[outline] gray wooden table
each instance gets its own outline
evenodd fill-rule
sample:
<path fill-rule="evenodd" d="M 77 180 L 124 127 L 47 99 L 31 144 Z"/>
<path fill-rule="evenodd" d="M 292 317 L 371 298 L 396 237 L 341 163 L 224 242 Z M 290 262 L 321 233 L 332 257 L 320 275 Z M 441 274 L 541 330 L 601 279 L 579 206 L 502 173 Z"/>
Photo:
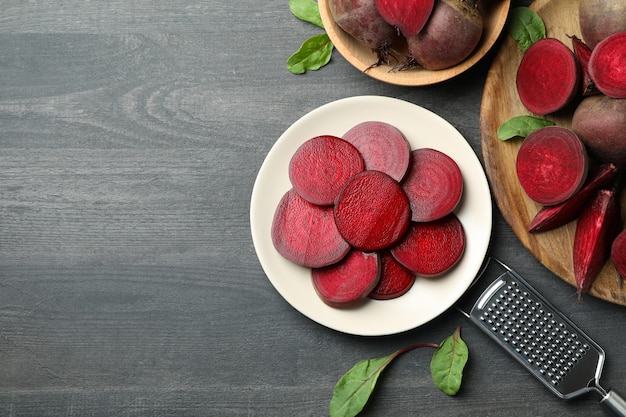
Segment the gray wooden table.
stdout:
<path fill-rule="evenodd" d="M 269 283 L 256 257 L 250 234 L 249 207 L 253 182 L 265 156 L 281 133 L 302 115 L 335 99 L 366 94 L 396 97 L 437 112 L 460 131 L 479 155 L 479 109 L 485 76 L 493 54 L 465 74 L 443 84 L 415 89 L 379 83 L 355 70 L 336 51 L 329 66 L 299 77 L 286 71 L 286 58 L 319 29 L 292 16 L 287 1 L 112 0 L 100 1 L 68 0 L 62 2 L 3 0 L 0 23 L 0 416 L 324 416 L 337 379 L 360 359 L 379 357 L 416 342 L 439 342 L 461 324 L 471 355 L 461 392 L 453 399 L 434 389 L 427 372 L 430 353 L 414 351 L 390 365 L 363 416 L 604 416 L 594 394 L 568 402 L 560 401 L 454 310 L 419 328 L 396 336 L 367 338 L 343 334 L 318 325 L 293 309 Z M 496 209 L 490 254 L 507 261 L 603 346 L 608 354 L 603 381 L 626 392 L 625 308 L 589 297 L 577 302 L 574 289 L 552 275 L 524 249 Z"/>

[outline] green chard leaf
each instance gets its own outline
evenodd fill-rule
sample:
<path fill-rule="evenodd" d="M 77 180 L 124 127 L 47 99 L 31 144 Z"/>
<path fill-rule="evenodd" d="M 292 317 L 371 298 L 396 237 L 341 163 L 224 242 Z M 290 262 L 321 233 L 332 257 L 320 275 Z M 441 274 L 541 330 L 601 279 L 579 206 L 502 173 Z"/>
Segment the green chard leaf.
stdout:
<path fill-rule="evenodd" d="M 522 137 L 524 138 L 533 132 L 541 128 L 548 126 L 553 126 L 555 123 L 544 118 L 526 115 L 522 115 L 520 116 L 516 116 L 503 123 L 497 130 L 497 135 L 500 140 L 507 140 L 516 137 Z"/>
<path fill-rule="evenodd" d="M 453 335 L 450 336 L 443 341 L 433 355 L 430 366 L 432 379 L 438 389 L 450 396 L 456 395 L 460 388 L 464 369 L 469 355 L 467 346 L 460 336 L 461 329 L 459 326 Z"/>
<path fill-rule="evenodd" d="M 319 10 L 318 3 L 312 0 L 289 0 L 289 8 L 292 13 L 297 17 L 302 20 L 313 24 L 321 28 L 324 28 L 321 18 Z"/>
<path fill-rule="evenodd" d="M 544 22 L 538 14 L 528 7 L 522 6 L 512 8 L 509 17 L 507 24 L 507 31 L 517 42 L 523 53 L 533 44 L 537 41 L 546 37 L 546 30 Z"/>
<path fill-rule="evenodd" d="M 306 40 L 297 52 L 290 56 L 287 62 L 288 70 L 294 74 L 302 74 L 309 70 L 317 70 L 328 63 L 331 59 L 332 53 L 334 47 L 330 39 L 326 33 L 322 33 L 314 36 Z"/>

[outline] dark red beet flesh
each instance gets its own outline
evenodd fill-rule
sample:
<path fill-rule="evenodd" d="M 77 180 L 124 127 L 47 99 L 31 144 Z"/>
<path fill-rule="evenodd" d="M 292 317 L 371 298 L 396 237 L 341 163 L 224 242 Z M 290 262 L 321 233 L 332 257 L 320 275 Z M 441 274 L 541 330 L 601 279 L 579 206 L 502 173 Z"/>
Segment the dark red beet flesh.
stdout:
<path fill-rule="evenodd" d="M 316 205 L 332 205 L 342 186 L 350 177 L 364 170 L 364 162 L 360 153 L 353 145 L 342 139 L 334 136 L 325 135 L 309 139 L 298 148 L 290 160 L 289 169 L 289 177 L 294 189 L 306 200 Z"/>
<path fill-rule="evenodd" d="M 338 195 L 335 206 L 335 220 L 339 232 L 349 244 L 358 249 L 365 251 L 374 251 L 387 248 L 401 238 L 409 227 L 411 213 L 408 199 L 398 182 L 386 174 L 379 171 L 364 171 L 349 179 Z"/>
<path fill-rule="evenodd" d="M 300 265 L 308 267 L 320 267 L 335 263 L 342 259 L 351 248 L 338 232 L 334 219 L 333 208 L 314 205 L 303 199 L 293 188 L 283 196 L 275 212 L 271 232 L 272 242 L 277 251 L 285 258 Z"/>
<path fill-rule="evenodd" d="M 336 264 L 322 268 L 312 269 L 312 279 L 315 290 L 324 303 L 337 308 L 346 308 L 356 306 L 362 302 L 379 282 L 380 276 L 380 259 L 378 253 L 373 252 L 367 253 L 356 250 L 352 250 L 342 261 Z"/>
<path fill-rule="evenodd" d="M 610 97 L 617 98 L 626 98 L 626 32 L 621 32 L 610 36 L 602 41 L 594 48 L 589 61 L 589 73 L 595 85 L 601 92 Z"/>
<path fill-rule="evenodd" d="M 365 170 L 376 170 L 381 171 L 387 174 L 397 181 L 401 181 L 408 169 L 411 158 L 411 150 L 410 145 L 402 132 L 395 127 L 387 123 L 378 121 L 366 121 L 355 126 L 345 133 L 342 138 L 355 146 L 362 154 L 365 164 Z"/>
<path fill-rule="evenodd" d="M 604 187 L 609 187 L 615 179 L 618 171 L 615 164 L 603 164 L 591 173 L 590 177 L 581 190 L 560 204 L 549 206 L 544 206 L 534 217 L 528 229 L 532 233 L 538 233 L 548 231 L 561 226 L 577 218 L 585 204 L 590 200 L 597 190 Z"/>
<path fill-rule="evenodd" d="M 573 257 L 573 266 L 575 279 L 579 296 L 588 291 L 603 267 L 606 261 L 610 256 L 611 246 L 615 238 L 621 229 L 621 216 L 619 203 L 613 190 L 600 190 L 589 204 L 582 211 L 578 221 L 574 238 Z"/>
<path fill-rule="evenodd" d="M 420 148 L 412 151 L 412 164 L 401 185 L 409 198 L 413 221 L 424 222 L 435 220 L 444 217 L 453 211 L 460 201 L 463 190 L 463 180 L 461 171 L 455 161 L 447 155 L 437 150 L 429 148 Z"/>
<path fill-rule="evenodd" d="M 524 54 L 518 69 L 516 83 L 520 100 L 527 109 L 536 114 L 545 115 L 562 109 L 574 99 L 580 91 L 580 70 L 573 52 L 559 40 L 554 38 L 544 38 L 534 43 Z"/>
<path fill-rule="evenodd" d="M 588 168 L 588 159 L 585 147 L 578 137 L 571 130 L 558 126 L 548 126 L 535 131 L 526 137 L 519 150 L 516 161 L 516 170 L 520 184 L 530 199 L 542 205 L 555 205 L 567 200 L 581 188 L 586 179 Z"/>
<path fill-rule="evenodd" d="M 622 279 L 626 279 L 626 229 L 618 234 L 612 243 L 611 252 L 611 259 L 617 271 Z"/>
<path fill-rule="evenodd" d="M 434 0 L 374 0 L 377 10 L 386 22 L 395 27 L 407 38 L 415 35 L 421 31 L 431 14 L 434 6 Z"/>
<path fill-rule="evenodd" d="M 389 300 L 403 295 L 411 289 L 415 281 L 415 275 L 409 270 L 399 263 L 387 250 L 380 254 L 382 264 L 380 281 L 369 295 L 370 298 L 380 300 Z"/>
<path fill-rule="evenodd" d="M 424 223 L 413 222 L 408 233 L 398 244 L 391 248 L 392 255 L 403 265 L 420 276 L 433 277 L 442 274 L 454 266 L 461 258 L 465 248 L 465 235 L 463 226 L 455 214 L 451 213 L 442 219 Z"/>

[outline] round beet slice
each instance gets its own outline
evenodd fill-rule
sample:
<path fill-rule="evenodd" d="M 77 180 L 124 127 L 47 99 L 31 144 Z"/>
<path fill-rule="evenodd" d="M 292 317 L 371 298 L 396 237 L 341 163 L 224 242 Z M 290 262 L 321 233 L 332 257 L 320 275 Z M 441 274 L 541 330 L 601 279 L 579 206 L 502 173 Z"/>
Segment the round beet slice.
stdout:
<path fill-rule="evenodd" d="M 274 215 L 271 231 L 272 242 L 277 251 L 285 258 L 300 265 L 308 267 L 321 267 L 335 263 L 342 259 L 350 250 L 350 246 L 338 232 L 334 219 L 333 208 L 329 206 L 320 206 L 312 204 L 302 198 L 295 190 L 291 189 L 281 198 Z"/>
<path fill-rule="evenodd" d="M 441 274 L 449 270 L 460 260 L 465 248 L 465 236 L 464 229 L 458 218 L 453 212 L 445 217 L 431 222 L 420 223 L 414 222 L 405 237 L 391 249 L 392 255 L 404 266 L 418 275 L 426 277 L 433 277 Z"/>
<path fill-rule="evenodd" d="M 612 35 L 604 39 L 594 48 L 589 61 L 588 68 L 590 75 L 596 86 L 601 92 L 610 97 L 617 98 L 626 98 L 626 30 Z"/>
<path fill-rule="evenodd" d="M 340 189 L 349 178 L 364 170 L 364 161 L 359 151 L 350 143 L 336 136 L 324 135 L 309 139 L 299 147 L 291 158 L 288 170 L 290 180 L 295 190 L 306 200 L 314 204 L 323 205 L 332 205 Z"/>
<path fill-rule="evenodd" d="M 312 269 L 312 279 L 315 290 L 323 302 L 333 307 L 342 308 L 352 307 L 362 302 L 377 284 L 380 278 L 380 259 L 378 253 L 353 250 L 341 261 L 336 264 L 321 268 Z"/>
<path fill-rule="evenodd" d="M 573 52 L 563 43 L 559 40 L 554 38 L 545 38 L 536 42 L 526 50 L 519 65 L 516 80 L 516 85 L 520 100 L 527 109 L 534 113 L 541 115 L 552 113 L 563 108 L 570 103 L 580 90 L 581 72 Z"/>
<path fill-rule="evenodd" d="M 588 170 L 588 156 L 584 145 L 575 133 L 568 129 L 557 126 L 548 126 L 535 131 L 527 136 L 520 147 L 516 160 L 516 170 L 520 184 L 530 199 L 545 206 L 554 205 L 564 201 L 576 193 L 582 186 L 586 179 Z"/>
<path fill-rule="evenodd" d="M 397 181 L 381 171 L 363 171 L 348 180 L 337 197 L 334 210 L 335 221 L 339 232 L 349 244 L 358 249 L 365 251 L 374 251 L 386 248 L 392 245 L 404 235 L 409 226 L 411 215 L 408 197 Z"/>
<path fill-rule="evenodd" d="M 429 148 L 420 148 L 412 151 L 412 165 L 403 182 L 402 186 L 408 196 L 412 213 L 412 220 L 418 222 L 428 222 L 444 217 L 453 211 L 460 201 L 463 190 L 463 178 L 459 167 L 453 159 L 441 151 Z"/>
<path fill-rule="evenodd" d="M 385 251 L 380 254 L 381 262 L 381 275 L 380 280 L 376 286 L 369 295 L 370 298 L 380 300 L 387 300 L 399 297 L 409 291 L 415 281 L 415 275 L 409 270 L 401 264 L 393 257 L 389 251 Z"/>
<path fill-rule="evenodd" d="M 393 125 L 384 122 L 376 121 L 368 121 L 357 124 L 345 133 L 342 138 L 355 146 L 360 152 L 363 157 L 366 170 L 376 170 L 381 171 L 387 174 L 397 181 L 401 181 L 409 168 L 411 157 L 411 148 L 409 142 L 401 131 Z"/>

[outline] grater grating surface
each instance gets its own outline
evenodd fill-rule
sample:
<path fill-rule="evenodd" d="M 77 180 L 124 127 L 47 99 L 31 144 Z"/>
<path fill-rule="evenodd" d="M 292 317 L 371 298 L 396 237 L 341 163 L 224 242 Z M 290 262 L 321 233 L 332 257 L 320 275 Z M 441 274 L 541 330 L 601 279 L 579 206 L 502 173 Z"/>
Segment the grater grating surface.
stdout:
<path fill-rule="evenodd" d="M 618 415 L 626 415 L 626 402 L 615 392 L 608 392 L 601 387 L 599 382 L 605 358 L 604 350 L 514 271 L 495 258 L 490 258 L 474 283 L 469 294 L 471 302 L 469 313 L 462 306 L 458 307 L 468 318 L 501 346 L 548 388 L 560 398 L 567 399 L 592 391 L 599 392 L 602 396 L 602 403 Z M 505 270 L 489 283 L 484 290 L 476 289 L 476 284 L 489 268 L 492 259 Z"/>

